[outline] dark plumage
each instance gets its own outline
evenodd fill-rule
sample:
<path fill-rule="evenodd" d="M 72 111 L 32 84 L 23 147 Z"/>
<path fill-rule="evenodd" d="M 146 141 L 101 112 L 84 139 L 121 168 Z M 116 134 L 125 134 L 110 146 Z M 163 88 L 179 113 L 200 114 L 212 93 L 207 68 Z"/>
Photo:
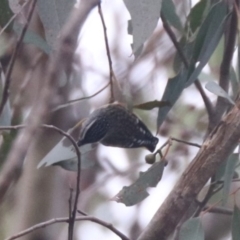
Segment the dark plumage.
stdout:
<path fill-rule="evenodd" d="M 93 112 L 82 125 L 82 129 L 80 135 L 80 140 L 78 141 L 78 145 L 81 146 L 88 143 L 100 142 L 104 145 L 125 148 L 131 148 L 146 147 L 149 151 L 153 152 L 158 142 L 158 138 L 154 137 L 143 122 L 139 118 L 124 107 L 117 103 L 113 103 L 98 109 Z"/>

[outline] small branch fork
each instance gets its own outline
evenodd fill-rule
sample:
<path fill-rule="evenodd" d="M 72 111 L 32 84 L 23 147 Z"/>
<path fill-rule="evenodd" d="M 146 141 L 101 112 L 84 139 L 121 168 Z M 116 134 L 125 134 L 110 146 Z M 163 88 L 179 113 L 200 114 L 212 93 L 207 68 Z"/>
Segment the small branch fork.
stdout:
<path fill-rule="evenodd" d="M 37 224 L 29 228 L 14 235 L 10 237 L 5 239 L 6 240 L 13 240 L 19 238 L 28 234 L 38 229 L 44 228 L 51 225 L 58 223 L 63 223 L 65 222 L 70 224 L 70 219 L 67 217 L 63 218 L 57 218 L 49 220 L 48 221 Z M 112 224 L 104 221 L 92 216 L 85 216 L 79 217 L 79 216 L 74 220 L 79 221 L 89 221 L 94 222 L 110 230 L 118 236 L 123 240 L 131 240 L 127 237 L 113 226 Z"/>
<path fill-rule="evenodd" d="M 80 193 L 80 186 L 81 166 L 81 156 L 80 151 L 76 142 L 71 135 L 57 127 L 56 126 L 43 124 L 44 125 L 41 125 L 42 128 L 51 129 L 56 131 L 62 135 L 69 139 L 74 148 L 76 152 L 78 163 L 77 176 L 77 180 L 76 195 L 75 197 L 73 207 L 70 203 L 70 210 L 71 210 L 69 218 L 69 240 L 73 236 L 74 224 L 77 211 L 77 206 L 78 200 Z M 16 130 L 21 129 L 26 127 L 26 125 L 18 125 L 14 126 L 8 126 L 0 127 L 0 130 Z M 72 194 L 71 192 L 70 198 L 71 198 L 69 201 L 72 200 Z"/>
<path fill-rule="evenodd" d="M 101 7 L 101 3 L 98 3 L 98 10 L 101 20 L 103 28 L 104 33 L 104 37 L 106 49 L 107 55 L 109 66 L 109 75 L 110 93 L 110 103 L 114 102 L 114 90 L 113 85 L 114 75 L 115 77 L 112 65 L 112 62 L 110 50 L 108 40 L 106 24 L 105 23 L 104 18 Z"/>

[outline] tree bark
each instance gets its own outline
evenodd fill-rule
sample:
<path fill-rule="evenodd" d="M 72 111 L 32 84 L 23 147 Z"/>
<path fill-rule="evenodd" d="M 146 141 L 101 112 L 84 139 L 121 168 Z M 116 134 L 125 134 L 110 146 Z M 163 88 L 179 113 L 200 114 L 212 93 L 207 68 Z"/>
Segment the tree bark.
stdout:
<path fill-rule="evenodd" d="M 236 104 L 230 111 L 208 136 L 195 158 L 190 164 L 183 174 L 180 179 L 164 202 L 160 207 L 144 231 L 139 237 L 138 240 L 166 240 L 170 234 L 173 233 L 177 225 L 191 204 L 196 198 L 198 194 L 210 178 L 215 172 L 220 164 L 225 161 L 233 151 L 237 145 L 240 137 L 240 98 L 238 97 Z"/>

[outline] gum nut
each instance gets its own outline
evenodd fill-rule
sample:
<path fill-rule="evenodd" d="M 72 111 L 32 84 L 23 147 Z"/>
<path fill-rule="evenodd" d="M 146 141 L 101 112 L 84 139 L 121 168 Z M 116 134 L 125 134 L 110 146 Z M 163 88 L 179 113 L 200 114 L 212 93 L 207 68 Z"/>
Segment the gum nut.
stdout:
<path fill-rule="evenodd" d="M 155 154 L 147 154 L 145 157 L 145 161 L 150 164 L 152 164 L 156 161 L 156 157 Z"/>

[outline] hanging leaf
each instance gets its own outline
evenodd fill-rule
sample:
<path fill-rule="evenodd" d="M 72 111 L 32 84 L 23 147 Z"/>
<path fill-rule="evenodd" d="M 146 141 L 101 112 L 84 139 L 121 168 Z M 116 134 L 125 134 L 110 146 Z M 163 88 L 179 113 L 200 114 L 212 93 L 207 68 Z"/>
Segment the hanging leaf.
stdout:
<path fill-rule="evenodd" d="M 160 108 L 166 106 L 170 106 L 170 103 L 166 101 L 161 101 L 153 100 L 155 101 L 151 101 L 137 105 L 134 105 L 133 107 L 138 109 L 147 110 L 151 110 L 155 108 Z"/>
<path fill-rule="evenodd" d="M 202 22 L 206 16 L 209 10 L 210 6 L 210 1 L 206 0 L 201 0 L 194 6 L 190 12 L 190 13 L 187 18 L 187 23 L 186 27 L 189 27 L 190 28 L 190 32 L 195 33 L 197 29 L 201 26 Z"/>
<path fill-rule="evenodd" d="M 131 16 L 131 23 L 133 39 L 133 52 L 135 53 L 139 48 L 147 39 L 153 32 L 157 25 L 157 23 L 159 19 L 161 7 L 161 0 L 142 0 L 136 1 L 128 0 L 124 0 L 124 2 Z"/>
<path fill-rule="evenodd" d="M 171 103 L 170 104 L 170 105 L 159 108 L 158 112 L 157 123 L 157 131 L 165 119 L 167 115 L 167 114 L 175 103 L 181 94 L 185 86 L 187 78 L 187 70 L 182 70 L 178 75 L 173 78 L 169 79 L 162 98 L 162 101 Z"/>
<path fill-rule="evenodd" d="M 62 28 L 68 16 L 74 5 L 75 1 L 73 0 L 40 0 L 42 1 L 37 1 L 37 4 L 39 16 L 43 24 L 46 36 L 46 39 L 48 43 L 51 47 L 53 49 L 55 48 L 55 44 L 57 39 L 60 35 L 60 31 Z"/>
<path fill-rule="evenodd" d="M 172 0 L 163 0 L 162 3 L 162 7 L 161 11 L 164 16 L 171 25 L 181 32 L 183 32 L 183 27 L 180 19 L 176 12 L 175 6 Z"/>
<path fill-rule="evenodd" d="M 11 124 L 12 113 L 10 105 L 9 98 L 6 102 L 6 103 L 4 107 L 1 115 L 0 116 L 0 125 L 3 126 L 10 126 Z M 0 85 L 0 97 L 2 94 L 3 88 L 5 81 L 5 75 L 2 70 L 1 74 Z"/>
<path fill-rule="evenodd" d="M 179 235 L 179 240 L 204 240 L 204 231 L 201 222 L 199 218 L 192 218 L 188 220 L 181 226 L 181 229 Z"/>
<path fill-rule="evenodd" d="M 231 65 L 230 72 L 230 80 L 233 93 L 233 97 L 234 99 L 237 95 L 239 87 L 239 81 L 235 70 Z"/>
<path fill-rule="evenodd" d="M 227 12 L 227 4 L 222 1 L 213 6 L 209 12 L 208 15 L 201 26 L 197 35 L 193 52 L 193 56 L 190 63 L 190 67 L 191 71 L 189 75 L 186 87 L 192 84 L 197 78 L 201 71 L 208 61 L 218 44 L 223 34 L 225 28 L 225 24 L 228 17 Z M 196 64 L 198 64 L 197 66 L 196 68 Z"/>
<path fill-rule="evenodd" d="M 227 163 L 224 175 L 224 182 L 222 196 L 222 205 L 225 206 L 226 206 L 229 195 L 230 188 L 232 181 L 236 165 L 238 162 L 239 158 L 238 154 L 232 154 L 227 161 Z"/>
<path fill-rule="evenodd" d="M 159 181 L 161 180 L 165 164 L 164 160 L 159 162 L 155 163 L 145 172 L 140 172 L 140 175 L 136 182 L 131 185 L 127 187 L 126 186 L 114 197 L 111 199 L 117 202 L 123 203 L 127 206 L 132 206 L 140 202 L 145 199 L 149 195 L 147 191 L 148 186 L 149 187 L 156 187 Z"/>
<path fill-rule="evenodd" d="M 235 105 L 235 104 L 228 94 L 227 95 L 226 91 L 221 88 L 217 83 L 213 81 L 209 81 L 205 86 L 206 89 L 216 95 L 224 98 L 228 100 L 231 104 Z"/>
<path fill-rule="evenodd" d="M 235 204 L 234 209 L 232 223 L 232 240 L 239 240 L 240 232 L 240 211 L 239 209 Z"/>

